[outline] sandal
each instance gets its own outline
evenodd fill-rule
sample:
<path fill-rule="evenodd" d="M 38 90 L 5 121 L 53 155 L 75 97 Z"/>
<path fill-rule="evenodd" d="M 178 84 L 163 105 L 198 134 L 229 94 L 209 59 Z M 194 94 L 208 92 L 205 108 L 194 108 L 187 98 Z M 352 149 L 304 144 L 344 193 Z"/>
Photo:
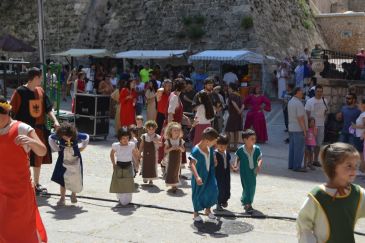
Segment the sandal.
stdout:
<path fill-rule="evenodd" d="M 210 213 L 207 215 L 209 219 L 215 220 L 216 218 L 216 216 L 212 213 Z"/>
<path fill-rule="evenodd" d="M 46 188 L 39 184 L 38 183 L 35 187 L 35 189 L 36 195 L 45 194 L 48 192 Z"/>
<path fill-rule="evenodd" d="M 196 222 L 202 222 L 203 220 L 201 216 L 199 215 L 195 217 L 192 219 Z"/>

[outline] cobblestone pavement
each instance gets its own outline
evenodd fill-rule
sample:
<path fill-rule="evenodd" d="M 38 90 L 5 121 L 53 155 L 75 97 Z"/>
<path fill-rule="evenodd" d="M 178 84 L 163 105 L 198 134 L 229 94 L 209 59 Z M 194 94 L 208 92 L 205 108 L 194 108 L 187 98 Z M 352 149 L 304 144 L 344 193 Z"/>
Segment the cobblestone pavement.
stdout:
<path fill-rule="evenodd" d="M 109 156 L 110 148 L 114 139 L 111 134 L 106 141 L 100 140 L 92 141 L 82 154 L 84 163 L 84 189 L 80 196 L 108 199 L 113 201 L 102 201 L 79 198 L 78 203 L 73 205 L 67 199 L 67 204 L 64 208 L 56 206 L 58 196 L 44 197 L 38 197 L 40 211 L 48 232 L 49 242 L 187 242 L 205 242 L 209 241 L 230 242 L 297 242 L 295 222 L 284 220 L 242 218 L 243 212 L 240 202 L 240 198 L 242 191 L 239 175 L 232 173 L 232 194 L 227 211 L 223 212 L 228 216 L 221 217 L 217 220 L 194 225 L 191 214 L 186 212 L 192 210 L 190 181 L 183 181 L 182 185 L 176 194 L 169 194 L 162 180 L 158 180 L 153 187 L 144 186 L 141 177 L 137 176 L 135 181 L 138 185 L 138 193 L 133 194 L 133 201 L 136 205 L 120 208 L 116 207 L 115 195 L 108 193 L 112 172 L 112 168 Z M 267 144 L 261 145 L 264 161 L 262 172 L 258 177 L 255 201 L 253 206 L 257 209 L 256 215 L 264 214 L 266 215 L 296 217 L 301 205 L 309 191 L 316 185 L 325 181 L 321 168 L 309 173 L 295 173 L 287 169 L 287 162 L 288 146 L 283 141 L 287 136 L 284 131 L 283 119 L 279 104 L 274 104 L 272 112 L 267 115 L 269 135 L 269 140 Z M 59 193 L 59 187 L 49 179 L 53 170 L 54 164 L 42 168 L 41 180 L 48 188 L 50 193 Z M 365 220 L 360 220 L 356 229 L 365 233 Z M 190 171 L 185 167 L 182 173 L 190 178 Z M 356 236 L 357 242 L 365 242 L 365 237 Z M 357 182 L 363 186 L 365 181 L 357 178 Z M 161 207 L 156 209 L 150 206 Z"/>

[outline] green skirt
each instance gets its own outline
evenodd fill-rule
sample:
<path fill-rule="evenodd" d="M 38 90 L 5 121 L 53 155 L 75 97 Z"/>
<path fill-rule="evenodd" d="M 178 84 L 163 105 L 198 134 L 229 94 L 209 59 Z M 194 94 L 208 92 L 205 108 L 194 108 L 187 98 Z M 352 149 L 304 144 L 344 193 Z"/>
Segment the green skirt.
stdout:
<path fill-rule="evenodd" d="M 125 168 L 121 168 L 120 166 L 115 166 L 112 177 L 112 179 L 110 187 L 110 193 L 131 193 L 135 192 L 134 178 L 134 174 L 132 165 L 129 166 Z"/>

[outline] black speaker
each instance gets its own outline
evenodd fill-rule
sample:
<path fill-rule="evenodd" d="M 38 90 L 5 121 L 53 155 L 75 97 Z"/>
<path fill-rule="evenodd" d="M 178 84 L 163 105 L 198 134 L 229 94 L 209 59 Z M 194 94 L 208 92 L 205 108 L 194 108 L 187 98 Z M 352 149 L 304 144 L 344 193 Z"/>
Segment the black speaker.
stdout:
<path fill-rule="evenodd" d="M 109 116 L 110 112 L 110 96 L 104 96 L 88 94 L 76 94 L 75 106 L 76 104 L 75 114 L 83 115 L 88 116 Z"/>
<path fill-rule="evenodd" d="M 89 116 L 77 116 L 76 114 L 75 120 L 75 124 L 79 132 L 87 133 L 91 136 L 103 136 L 103 135 L 107 136 L 109 132 L 109 118 L 107 117 L 101 117 L 101 118 Z"/>

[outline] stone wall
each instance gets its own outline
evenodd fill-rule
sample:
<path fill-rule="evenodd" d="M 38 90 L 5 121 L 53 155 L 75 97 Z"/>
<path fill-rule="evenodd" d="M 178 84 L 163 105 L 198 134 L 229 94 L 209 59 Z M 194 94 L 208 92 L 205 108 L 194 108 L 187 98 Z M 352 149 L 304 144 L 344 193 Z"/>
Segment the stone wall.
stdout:
<path fill-rule="evenodd" d="M 357 97 L 357 101 L 360 102 L 361 99 L 365 98 L 364 93 L 365 95 L 365 85 L 363 81 L 340 80 L 334 79 L 319 79 L 318 82 L 320 84 L 324 87 L 324 91 L 323 95 L 328 101 L 328 106 L 331 112 L 336 112 L 340 111 L 342 107 L 345 103 L 345 97 L 350 91 L 356 93 Z"/>
<path fill-rule="evenodd" d="M 365 1 L 363 0 L 349 0 L 349 9 L 350 11 L 359 12 L 364 12 L 365 10 Z"/>
<path fill-rule="evenodd" d="M 316 18 L 318 24 L 321 28 L 325 39 L 328 45 L 331 50 L 339 51 L 352 54 L 357 53 L 359 49 L 365 47 L 365 13 L 354 13 L 352 14 L 326 14 L 318 15 Z"/>
<path fill-rule="evenodd" d="M 305 28 L 303 24 L 304 14 L 297 1 L 287 0 L 269 0 L 265 1 L 257 0 L 135 0 L 131 1 L 123 0 L 45 0 L 46 54 L 63 51 L 69 48 L 106 48 L 112 51 L 119 51 L 131 49 L 190 49 L 194 51 L 209 49 L 240 49 L 245 48 L 280 57 L 297 54 L 305 47 L 312 48 L 316 42 L 326 46 L 314 20 L 310 15 L 311 27 Z M 0 15 L 0 21 L 4 27 L 0 30 L 0 34 L 9 33 L 30 42 L 34 47 L 38 47 L 37 36 L 37 0 L 5 0 L 0 2 L 0 11 L 7 14 Z M 202 38 L 193 40 L 180 34 L 185 28 L 182 20 L 184 16 L 191 16 L 202 15 L 205 21 L 202 27 L 205 33 Z M 243 17 L 253 17 L 253 28 L 244 29 L 241 25 Z M 37 53 L 33 53 L 33 57 L 37 58 Z"/>

